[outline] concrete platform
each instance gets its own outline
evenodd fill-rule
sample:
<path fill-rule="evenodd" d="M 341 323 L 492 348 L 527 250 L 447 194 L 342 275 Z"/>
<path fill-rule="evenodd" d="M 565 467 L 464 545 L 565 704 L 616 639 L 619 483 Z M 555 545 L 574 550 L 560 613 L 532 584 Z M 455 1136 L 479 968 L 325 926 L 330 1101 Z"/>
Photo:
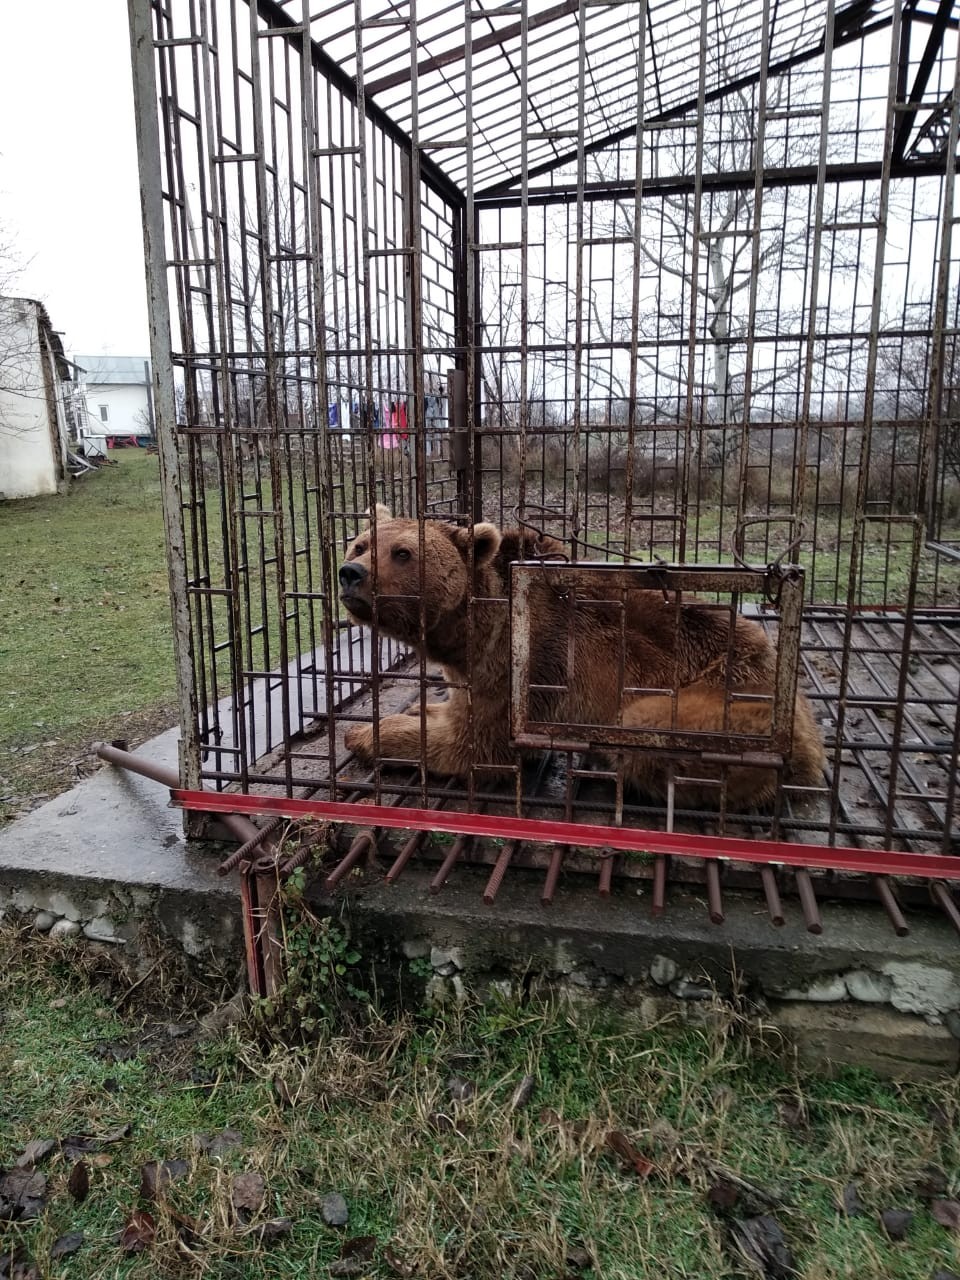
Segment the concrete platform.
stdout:
<path fill-rule="evenodd" d="M 185 840 L 180 812 L 170 807 L 164 786 L 118 769 L 104 767 L 71 789 L 0 830 L 0 911 L 44 911 L 79 924 L 88 937 L 106 941 L 133 939 L 139 918 L 148 912 L 190 955 L 213 949 L 223 954 L 242 947 L 237 877 L 220 878 L 215 870 L 220 859 L 210 846 Z M 136 748 L 138 754 L 175 768 L 179 730 L 173 729 Z"/>
<path fill-rule="evenodd" d="M 718 994 L 747 991 L 814 1061 L 861 1061 L 897 1076 L 955 1072 L 960 1054 L 960 939 L 945 918 L 930 911 L 909 910 L 910 935 L 898 940 L 881 908 L 859 903 L 822 902 L 823 935 L 808 934 L 796 902 L 787 903 L 787 924 L 773 928 L 759 897 L 726 892 L 726 923 L 712 925 L 705 902 L 694 893 L 671 888 L 664 917 L 652 918 L 648 893 L 635 881 L 618 886 L 607 900 L 597 896 L 595 879 L 568 875 L 548 910 L 538 902 L 543 874 L 516 870 L 507 877 L 493 908 L 481 901 L 489 870 L 459 866 L 442 892 L 431 896 L 427 886 L 436 868 L 412 864 L 396 884 L 388 887 L 373 867 L 333 900 L 312 888 L 316 908 L 346 917 L 366 959 L 394 969 L 418 959 L 432 999 L 459 999 L 468 988 L 519 988 L 533 976 L 575 995 L 632 1004 L 650 1021 L 671 1013 L 690 1021 Z M 76 924 L 90 939 L 133 945 L 147 920 L 193 956 L 214 952 L 243 970 L 238 880 L 216 874 L 224 850 L 184 839 L 180 812 L 169 807 L 164 786 L 107 766 L 74 788 L 0 831 L 0 912 L 47 913 Z M 177 731 L 173 730 L 137 749 L 139 753 L 170 766 L 176 761 Z"/>

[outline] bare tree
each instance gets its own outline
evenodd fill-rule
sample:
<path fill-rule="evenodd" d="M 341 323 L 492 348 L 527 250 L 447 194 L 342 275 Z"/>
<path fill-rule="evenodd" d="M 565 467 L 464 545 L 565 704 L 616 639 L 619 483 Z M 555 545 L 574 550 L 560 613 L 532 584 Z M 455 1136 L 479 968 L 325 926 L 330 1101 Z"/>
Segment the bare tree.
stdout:
<path fill-rule="evenodd" d="M 18 288 L 25 265 L 19 253 L 14 237 L 7 227 L 0 223 L 0 431 L 10 434 L 18 430 L 12 414 L 5 411 L 4 405 L 15 406 L 19 400 L 36 398 L 42 391 L 36 333 L 31 317 L 25 310 L 22 299 L 12 296 Z"/>
<path fill-rule="evenodd" d="M 698 206 L 689 181 L 696 168 L 697 133 L 688 117 L 657 131 L 651 161 L 656 179 L 677 179 L 678 189 L 644 199 L 638 229 L 633 197 L 595 203 L 590 212 L 590 240 L 635 245 L 640 256 L 645 301 L 637 321 L 639 385 L 627 388 L 627 363 L 588 373 L 593 385 L 604 377 L 613 396 L 632 396 L 653 410 L 668 401 L 684 404 L 691 377 L 688 359 L 692 291 L 696 318 L 696 366 L 692 371 L 693 393 L 704 420 L 721 428 L 706 434 L 709 449 L 729 452 L 721 425 L 737 421 L 750 403 L 774 415 L 786 382 L 799 383 L 803 356 L 797 348 L 786 362 L 782 352 L 765 363 L 755 342 L 749 379 L 746 352 L 751 341 L 761 336 L 778 337 L 801 327 L 805 271 L 809 264 L 811 211 L 806 193 L 787 187 L 763 189 L 759 200 L 752 177 L 759 164 L 798 165 L 817 161 L 821 72 L 803 68 L 767 78 L 765 96 L 766 130 L 761 136 L 760 86 L 747 80 L 756 60 L 756 39 L 741 4 L 715 7 L 718 36 L 707 48 L 709 82 L 728 89 L 705 113 L 700 141 L 703 172 L 739 176 L 726 187 L 706 184 Z M 583 320 L 600 343 L 629 343 L 634 333 L 631 300 L 632 248 L 624 254 L 611 247 L 609 277 L 586 295 Z M 837 230 L 824 242 L 832 279 L 856 272 L 860 261 L 860 237 Z M 614 149 L 587 155 L 587 181 L 606 182 L 622 171 L 624 155 Z M 872 216 L 859 192 L 830 210 L 834 224 L 862 222 Z M 851 348 L 821 344 L 816 363 L 818 378 L 845 367 Z M 795 117 L 788 128 L 784 123 L 788 112 Z M 804 129 L 805 116 L 816 122 Z"/>

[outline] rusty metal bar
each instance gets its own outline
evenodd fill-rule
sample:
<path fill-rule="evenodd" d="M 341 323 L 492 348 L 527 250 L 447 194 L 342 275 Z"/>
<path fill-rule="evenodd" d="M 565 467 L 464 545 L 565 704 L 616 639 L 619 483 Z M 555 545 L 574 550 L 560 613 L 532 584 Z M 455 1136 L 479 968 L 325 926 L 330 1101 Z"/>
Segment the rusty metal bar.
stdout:
<path fill-rule="evenodd" d="M 795 877 L 805 922 L 808 932 L 818 935 L 822 933 L 822 922 L 818 904 L 809 873 L 804 867 L 797 867 L 795 871 Z"/>
<path fill-rule="evenodd" d="M 471 838 L 470 834 L 461 834 L 456 837 L 444 859 L 438 871 L 430 882 L 429 889 L 431 894 L 438 894 L 445 884 L 453 868 L 464 852 Z"/>
<path fill-rule="evenodd" d="M 557 845 L 553 850 L 541 894 L 541 905 L 545 907 L 551 905 L 555 894 L 563 861 L 567 851 L 567 847 L 563 845 Z"/>
<path fill-rule="evenodd" d="M 483 900 L 488 906 L 493 904 L 514 855 L 520 846 L 517 841 L 507 841 L 500 852 L 483 893 Z"/>
<path fill-rule="evenodd" d="M 263 840 L 281 827 L 285 821 L 281 818 L 275 818 L 268 821 L 257 833 L 243 844 L 218 866 L 218 875 L 224 876 L 237 869 L 244 860 L 260 845 Z"/>
<path fill-rule="evenodd" d="M 711 922 L 717 925 L 723 924 L 725 919 L 723 907 L 720 880 L 720 863 L 715 859 L 708 859 L 704 865 L 708 897 L 708 906 Z"/>
<path fill-rule="evenodd" d="M 785 922 L 780 896 L 775 873 L 772 867 L 768 865 L 760 866 L 760 876 L 771 921 L 776 927 L 782 927 Z"/>
<path fill-rule="evenodd" d="M 609 897 L 611 892 L 612 879 L 614 859 L 615 855 L 611 852 L 601 853 L 598 886 L 598 892 L 601 897 Z"/>
<path fill-rule="evenodd" d="M 659 917 L 664 913 L 666 900 L 667 869 L 667 857 L 659 856 L 655 858 L 654 867 L 652 902 L 652 913 L 654 917 Z"/>
<path fill-rule="evenodd" d="M 332 891 L 336 886 L 356 865 L 376 850 L 376 836 L 372 829 L 367 829 L 358 833 L 353 840 L 347 853 L 334 869 L 329 873 L 324 882 L 324 887 L 327 892 Z"/>
<path fill-rule="evenodd" d="M 873 877 L 873 883 L 882 904 L 898 937 L 906 937 L 910 931 L 902 912 L 890 885 L 886 877 Z"/>
<path fill-rule="evenodd" d="M 960 911 L 946 883 L 935 880 L 931 886 L 931 893 L 934 899 L 944 912 L 959 934 L 960 932 Z"/>

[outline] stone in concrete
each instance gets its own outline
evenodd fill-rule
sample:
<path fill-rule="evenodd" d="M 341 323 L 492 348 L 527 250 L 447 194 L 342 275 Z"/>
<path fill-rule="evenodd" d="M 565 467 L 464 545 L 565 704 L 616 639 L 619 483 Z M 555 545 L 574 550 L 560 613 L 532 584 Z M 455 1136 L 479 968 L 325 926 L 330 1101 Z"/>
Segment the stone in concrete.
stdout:
<path fill-rule="evenodd" d="M 206 845 L 185 841 L 180 811 L 169 807 L 167 790 L 160 784 L 107 765 L 73 788 L 0 830 L 0 918 L 7 911 L 22 913 L 44 912 L 73 921 L 135 921 L 142 916 L 159 923 L 171 939 L 192 953 L 212 950 L 239 955 L 241 944 L 239 892 L 236 877 L 219 878 L 216 869 L 219 855 Z M 178 730 L 172 730 L 137 748 L 137 753 L 167 766 L 176 765 Z"/>
<path fill-rule="evenodd" d="M 33 922 L 33 926 L 36 931 L 42 933 L 49 932 L 56 921 L 56 917 L 51 913 L 47 911 L 39 911 Z"/>
<path fill-rule="evenodd" d="M 678 967 L 674 960 L 666 956 L 655 955 L 651 964 L 649 973 L 652 981 L 659 986 L 667 986 L 678 977 Z"/>
<path fill-rule="evenodd" d="M 79 935 L 81 927 L 76 921 L 62 919 L 55 922 L 49 931 L 48 937 L 56 939 Z"/>

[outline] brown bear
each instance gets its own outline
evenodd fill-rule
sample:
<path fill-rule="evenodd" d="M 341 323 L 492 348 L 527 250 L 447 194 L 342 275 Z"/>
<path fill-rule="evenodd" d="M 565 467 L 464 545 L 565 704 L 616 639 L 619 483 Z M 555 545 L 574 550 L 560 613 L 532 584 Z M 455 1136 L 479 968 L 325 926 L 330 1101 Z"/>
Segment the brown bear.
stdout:
<path fill-rule="evenodd" d="M 560 542 L 481 522 L 468 529 L 436 519 L 423 522 L 421 599 L 421 532 L 417 520 L 394 517 L 388 508 L 377 506 L 375 562 L 370 528 L 355 538 L 339 571 L 342 602 L 353 620 L 370 625 L 375 611 L 378 629 L 442 665 L 451 690 L 447 701 L 424 705 L 426 768 L 435 775 L 467 776 L 472 766 L 513 765 L 518 753 L 510 744 L 510 674 L 509 565 L 514 561 L 544 557 L 565 559 Z M 764 736 L 770 733 L 771 702 L 749 700 L 749 696 L 772 694 L 776 660 L 774 650 L 761 626 L 737 614 L 731 637 L 729 615 L 691 599 L 678 606 L 661 592 L 637 589 L 624 594 L 624 611 L 589 606 L 590 588 L 577 587 L 577 626 L 569 626 L 569 607 L 546 571 L 542 581 L 534 580 L 530 595 L 530 677 L 532 686 L 553 686 L 532 698 L 534 718 L 568 723 L 720 732 L 729 730 Z M 808 700 L 798 693 L 787 780 L 804 787 L 822 784 L 823 746 Z M 721 767 L 691 756 L 672 758 L 678 805 L 718 805 Z M 419 762 L 421 755 L 421 707 L 379 720 L 379 758 Z M 776 790 L 776 771 L 768 766 L 726 765 L 727 804 L 739 807 L 769 803 Z M 668 759 L 655 751 L 632 748 L 623 751 L 625 779 L 642 793 L 662 800 L 667 791 Z M 374 725 L 354 725 L 346 732 L 345 745 L 364 761 L 375 758 Z M 594 599 L 609 599 L 610 587 L 597 586 Z M 468 597 L 473 596 L 472 630 L 468 629 Z M 624 694 L 624 688 L 655 692 Z M 747 700 L 730 700 L 729 691 Z"/>

